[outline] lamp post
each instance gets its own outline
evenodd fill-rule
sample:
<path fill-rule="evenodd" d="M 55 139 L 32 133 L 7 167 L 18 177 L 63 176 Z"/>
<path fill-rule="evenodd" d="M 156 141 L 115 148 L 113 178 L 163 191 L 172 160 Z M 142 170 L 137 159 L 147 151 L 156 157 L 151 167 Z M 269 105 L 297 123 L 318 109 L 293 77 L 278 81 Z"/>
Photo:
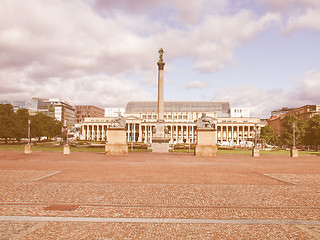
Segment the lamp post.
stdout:
<path fill-rule="evenodd" d="M 291 150 L 291 157 L 298 157 L 298 149 L 296 148 L 295 141 L 295 134 L 296 130 L 295 132 L 296 125 L 297 124 L 293 123 L 293 148 Z"/>
<path fill-rule="evenodd" d="M 64 131 L 64 139 L 63 154 L 68 154 L 72 153 L 70 151 L 70 147 L 68 141 L 68 127 L 66 119 L 64 122 L 64 127 L 63 125 Z"/>
<path fill-rule="evenodd" d="M 31 120 L 28 120 L 28 143 L 29 144 L 25 145 L 25 153 L 27 154 L 31 154 L 32 152 L 31 147 L 30 132 L 30 128 Z"/>
<path fill-rule="evenodd" d="M 66 120 L 64 120 L 63 131 L 63 145 L 67 145 L 67 124 Z"/>
<path fill-rule="evenodd" d="M 254 146 L 252 150 L 252 156 L 255 157 L 259 157 L 260 153 L 259 152 L 259 148 L 257 146 L 257 142 L 258 126 L 256 122 L 255 127 L 255 141 Z"/>
<path fill-rule="evenodd" d="M 254 147 L 256 147 L 257 143 L 257 124 L 255 124 L 255 140 Z"/>
<path fill-rule="evenodd" d="M 149 146 L 149 113 L 147 113 L 147 125 L 146 138 L 147 150 Z"/>
<path fill-rule="evenodd" d="M 131 125 L 131 152 L 133 152 L 133 118 L 131 115 L 132 120 Z"/>
<path fill-rule="evenodd" d="M 295 127 L 296 127 L 294 122 L 293 125 L 293 148 L 295 148 Z"/>
<path fill-rule="evenodd" d="M 69 145 L 68 134 L 68 130 L 69 132 L 68 126 L 66 126 L 66 145 Z"/>
<path fill-rule="evenodd" d="M 28 123 L 28 145 L 30 145 L 30 129 L 31 121 L 29 118 Z"/>
<path fill-rule="evenodd" d="M 174 153 L 174 126 L 175 128 L 174 123 L 174 114 L 172 114 L 172 123 L 173 121 L 172 128 L 172 132 L 173 130 L 172 137 L 173 135 L 172 142 L 172 153 Z"/>
<path fill-rule="evenodd" d="M 188 114 L 188 128 L 187 133 L 188 139 L 187 139 L 189 143 L 189 154 L 190 152 L 190 146 L 191 148 L 190 143 L 191 145 L 190 141 L 191 143 L 189 135 L 190 130 L 189 132 L 190 128 L 190 116 L 191 108 L 190 111 Z"/>

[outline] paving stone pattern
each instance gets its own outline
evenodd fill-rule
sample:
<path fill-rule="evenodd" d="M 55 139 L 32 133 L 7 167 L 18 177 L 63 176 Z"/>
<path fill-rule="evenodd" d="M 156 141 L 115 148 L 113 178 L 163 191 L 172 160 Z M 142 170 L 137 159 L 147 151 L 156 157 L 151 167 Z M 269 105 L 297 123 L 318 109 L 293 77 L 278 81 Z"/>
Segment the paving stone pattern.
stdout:
<path fill-rule="evenodd" d="M 35 152 L 28 156 L 20 152 L 12 152 L 0 151 L 0 216 L 21 216 L 30 217 L 30 221 L 0 221 L 0 239 L 320 239 L 320 228 L 319 224 L 309 225 L 298 224 L 298 220 L 320 222 L 320 157 L 312 156 L 293 159 L 287 156 L 264 156 L 253 158 L 249 156 L 231 155 L 219 156 L 212 158 L 201 158 L 186 154 L 169 154 L 131 153 L 127 156 L 107 156 L 97 153 L 74 153 L 67 155 L 56 153 Z M 114 218 L 115 222 L 105 222 L 35 221 L 31 217 L 49 217 Z M 167 219 L 222 220 L 240 220 L 236 224 L 224 223 L 161 223 L 161 219 Z M 274 221 L 275 224 L 247 224 L 244 220 Z M 280 220 L 295 220 L 290 224 L 277 224 Z M 145 223 L 142 219 L 155 219 L 155 223 Z M 117 222 L 119 218 L 128 219 L 128 222 Z M 141 219 L 142 222 L 130 222 L 130 219 Z"/>

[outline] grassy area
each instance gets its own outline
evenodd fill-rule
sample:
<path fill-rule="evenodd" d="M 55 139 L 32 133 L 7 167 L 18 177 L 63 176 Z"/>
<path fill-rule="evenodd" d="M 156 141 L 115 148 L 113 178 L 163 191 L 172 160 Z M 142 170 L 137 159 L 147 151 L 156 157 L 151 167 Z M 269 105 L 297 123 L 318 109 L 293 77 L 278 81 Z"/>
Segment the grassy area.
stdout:
<path fill-rule="evenodd" d="M 63 151 L 63 147 L 61 146 L 55 146 L 39 145 L 36 145 L 32 146 L 32 151 L 37 152 L 37 151 L 52 152 L 58 152 Z M 104 147 L 92 147 L 94 148 L 86 147 L 71 147 L 71 151 L 74 152 L 104 152 Z M 24 145 L 0 145 L 0 151 L 24 151 Z"/>
<path fill-rule="evenodd" d="M 251 155 L 252 151 L 253 150 L 234 149 L 219 149 L 217 153 L 222 155 L 226 154 L 245 155 Z M 261 150 L 260 153 L 260 155 L 290 155 L 290 151 L 285 150 L 281 150 L 271 151 Z M 311 155 L 320 156 L 320 152 L 308 151 L 299 151 L 299 155 Z M 190 151 L 187 149 L 175 149 L 174 152 L 188 153 Z M 192 148 L 190 152 L 194 152 Z"/>
<path fill-rule="evenodd" d="M 251 155 L 251 150 L 243 150 L 238 149 L 234 150 L 218 150 L 218 154 L 236 154 L 247 155 Z M 260 150 L 260 155 L 290 155 L 290 151 L 284 150 L 280 149 L 282 150 L 271 150 L 273 151 Z M 313 155 L 320 156 L 320 152 L 308 151 L 299 151 L 299 155 Z"/>
<path fill-rule="evenodd" d="M 32 146 L 32 151 L 57 152 L 63 152 L 63 146 L 55 146 L 49 143 L 43 143 Z M 71 152 L 104 152 L 104 147 L 71 147 Z M 224 150 L 218 150 L 218 154 L 224 155 L 225 154 L 247 155 L 251 155 L 251 150 L 232 149 Z M 0 144 L 0 151 L 24 151 L 24 145 L 4 144 Z M 269 151 L 261 150 L 259 155 L 290 155 L 290 151 L 283 150 Z M 299 151 L 299 155 L 311 155 L 320 156 L 320 152 L 310 151 Z M 189 149 L 175 149 L 174 152 L 185 153 L 189 153 Z M 136 152 L 147 152 L 147 149 L 138 149 L 134 148 L 133 151 Z M 131 152 L 131 148 L 129 146 L 128 151 Z M 190 153 L 193 153 L 193 149 L 190 149 Z"/>

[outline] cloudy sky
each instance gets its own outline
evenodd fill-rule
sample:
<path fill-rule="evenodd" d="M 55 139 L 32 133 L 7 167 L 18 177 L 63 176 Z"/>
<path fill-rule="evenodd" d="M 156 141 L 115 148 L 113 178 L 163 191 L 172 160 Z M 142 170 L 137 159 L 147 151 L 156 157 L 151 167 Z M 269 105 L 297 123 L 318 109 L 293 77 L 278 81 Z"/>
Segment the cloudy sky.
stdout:
<path fill-rule="evenodd" d="M 120 107 L 133 100 L 157 100 L 157 70 L 158 50 L 161 46 L 164 50 L 165 72 L 165 99 L 179 101 L 229 101 L 232 107 L 249 107 L 253 116 L 268 117 L 271 111 L 285 106 L 296 107 L 306 104 L 320 104 L 320 0 L 312 0 L 153 0 L 0 0 L 0 100 L 24 100 L 32 97 L 53 98 L 61 98 L 73 104 L 88 104 L 103 107 Z"/>

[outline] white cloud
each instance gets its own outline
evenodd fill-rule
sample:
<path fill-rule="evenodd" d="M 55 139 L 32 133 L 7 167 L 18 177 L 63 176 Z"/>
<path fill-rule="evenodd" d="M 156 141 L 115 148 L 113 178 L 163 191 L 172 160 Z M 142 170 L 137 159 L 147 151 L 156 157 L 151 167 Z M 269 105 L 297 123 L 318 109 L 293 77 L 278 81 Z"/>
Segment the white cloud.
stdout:
<path fill-rule="evenodd" d="M 214 0 L 216 1 L 208 0 L 188 0 L 187 4 L 185 0 L 174 0 L 175 5 L 177 12 L 179 20 L 183 23 L 187 25 L 190 25 L 198 23 L 202 18 L 203 16 L 210 15 L 216 15 L 221 12 L 225 12 L 224 11 L 230 3 L 229 0 Z"/>
<path fill-rule="evenodd" d="M 302 82 L 300 83 L 299 84 L 295 91 L 298 93 L 298 99 L 302 100 L 303 101 L 310 101 L 314 103 L 319 105 L 320 103 L 320 71 L 310 71 L 304 75 Z"/>
<path fill-rule="evenodd" d="M 276 88 L 265 90 L 254 85 L 242 86 L 239 87 L 218 89 L 214 94 L 215 100 L 221 100 L 229 101 L 233 107 L 246 107 L 250 108 L 251 115 L 261 117 L 268 118 L 271 111 L 283 107 L 298 107 L 309 104 L 320 104 L 320 71 L 313 71 L 305 74 L 299 82 L 292 88 L 286 91 L 280 88 Z"/>
<path fill-rule="evenodd" d="M 73 104 L 92 104 L 103 107 L 106 106 L 125 106 L 128 101 L 150 99 L 150 94 L 133 81 L 126 80 L 123 76 L 113 76 L 99 75 L 67 79 L 55 78 L 51 78 L 40 84 L 36 84 L 17 73 L 13 72 L 9 74 L 0 73 L 0 80 L 3 84 L 0 91 L 1 99 L 25 100 L 35 96 L 45 98 L 60 98 L 68 101 Z M 17 79 L 17 81 L 3 81 L 8 77 L 12 79 Z"/>
<path fill-rule="evenodd" d="M 250 10 L 243 10 L 231 16 L 208 16 L 196 27 L 186 30 L 178 30 L 170 29 L 163 34 L 157 36 L 157 42 L 166 49 L 172 58 L 185 57 L 192 57 L 195 61 L 194 68 L 202 72 L 207 72 L 207 73 L 223 69 L 225 65 L 233 61 L 233 52 L 236 47 L 248 41 L 264 30 L 269 24 L 278 23 L 280 19 L 279 14 L 267 14 L 261 17 L 257 17 Z"/>
<path fill-rule="evenodd" d="M 205 88 L 209 86 L 209 84 L 205 82 L 197 80 L 194 81 L 190 82 L 189 81 L 186 85 L 186 88 L 189 89 L 201 89 Z"/>
<path fill-rule="evenodd" d="M 156 73 L 152 76 L 151 72 L 156 72 L 157 51 L 160 46 L 165 49 L 165 61 L 173 61 L 180 58 L 188 57 L 194 59 L 194 68 L 203 72 L 211 72 L 223 69 L 226 65 L 234 60 L 233 52 L 236 47 L 248 41 L 264 30 L 268 25 L 279 21 L 279 14 L 266 14 L 260 17 L 247 10 L 242 10 L 231 15 L 219 14 L 228 4 L 227 0 L 215 1 L 214 5 L 207 0 L 194 1 L 189 5 L 179 0 L 171 1 L 126 1 L 74 0 L 70 1 L 60 0 L 31 0 L 27 1 L 11 0 L 2 0 L 0 11 L 0 82 L 3 94 L 1 98 L 33 97 L 58 97 L 68 99 L 72 98 L 74 104 L 83 103 L 105 105 L 119 101 L 124 102 L 135 99 L 148 98 L 148 94 L 131 79 L 139 79 L 141 83 L 152 84 L 156 81 Z M 169 24 L 167 18 L 171 13 L 167 15 L 168 6 L 175 8 L 173 12 L 179 14 L 173 16 L 175 24 Z M 92 6 L 86 3 L 91 2 Z M 215 6 L 218 10 L 214 11 Z"/>
<path fill-rule="evenodd" d="M 286 11 L 294 9 L 298 9 L 311 7 L 315 7 L 320 6 L 320 1 L 316 0 L 260 0 L 261 2 L 271 9 L 277 11 Z"/>
<path fill-rule="evenodd" d="M 284 30 L 286 33 L 301 29 L 312 29 L 320 32 L 320 0 L 280 0 L 282 1 L 276 0 L 259 0 L 265 5 L 266 5 L 269 10 L 283 14 L 283 18 Z"/>
<path fill-rule="evenodd" d="M 305 12 L 301 14 L 301 13 L 292 14 L 288 19 L 287 24 L 285 31 L 288 32 L 299 29 L 312 29 L 320 32 L 320 8 L 315 9 L 309 8 Z"/>

